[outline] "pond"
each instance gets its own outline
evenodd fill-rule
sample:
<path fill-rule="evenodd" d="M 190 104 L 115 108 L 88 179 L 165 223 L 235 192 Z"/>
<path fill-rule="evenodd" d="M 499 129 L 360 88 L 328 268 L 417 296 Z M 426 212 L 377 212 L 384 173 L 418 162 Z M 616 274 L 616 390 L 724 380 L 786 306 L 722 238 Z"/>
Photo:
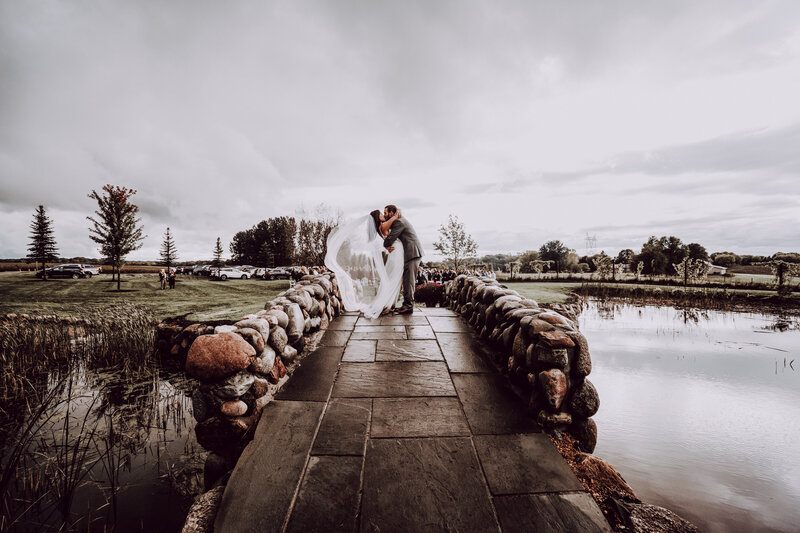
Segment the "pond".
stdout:
<path fill-rule="evenodd" d="M 37 419 L 35 435 L 28 442 L 10 490 L 13 503 L 4 512 L 0 531 L 8 527 L 8 520 L 20 517 L 10 529 L 14 531 L 38 531 L 75 530 L 131 532 L 179 532 L 189 507 L 202 482 L 202 450 L 196 442 L 190 400 L 191 383 L 182 374 L 157 366 L 133 373 L 114 368 L 90 368 L 85 364 L 79 364 L 66 374 L 53 370 L 32 383 L 30 407 L 35 411 L 44 403 L 47 407 Z M 4 419 L 4 465 L 13 449 L 13 443 L 32 416 L 21 416 L 28 409 L 19 404 L 12 407 L 18 421 Z"/>
<path fill-rule="evenodd" d="M 796 319 L 764 314 L 677 309 L 673 307 L 602 302 L 590 300 L 579 318 L 581 330 L 589 341 L 594 366 L 590 378 L 600 393 L 601 407 L 595 418 L 598 425 L 598 444 L 594 453 L 613 464 L 643 501 L 670 508 L 705 531 L 796 531 L 800 520 L 800 455 L 797 451 L 800 440 L 800 325 Z"/>

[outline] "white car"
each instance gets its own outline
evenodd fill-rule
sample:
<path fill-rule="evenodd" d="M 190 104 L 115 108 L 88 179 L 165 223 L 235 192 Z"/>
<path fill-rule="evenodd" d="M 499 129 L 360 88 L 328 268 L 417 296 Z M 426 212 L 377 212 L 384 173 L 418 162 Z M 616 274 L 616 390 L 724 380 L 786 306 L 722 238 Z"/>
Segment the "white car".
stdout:
<path fill-rule="evenodd" d="M 249 279 L 249 274 L 237 268 L 229 267 L 224 267 L 222 268 L 212 270 L 211 277 L 213 278 L 217 278 L 221 280 L 234 279 Z"/>

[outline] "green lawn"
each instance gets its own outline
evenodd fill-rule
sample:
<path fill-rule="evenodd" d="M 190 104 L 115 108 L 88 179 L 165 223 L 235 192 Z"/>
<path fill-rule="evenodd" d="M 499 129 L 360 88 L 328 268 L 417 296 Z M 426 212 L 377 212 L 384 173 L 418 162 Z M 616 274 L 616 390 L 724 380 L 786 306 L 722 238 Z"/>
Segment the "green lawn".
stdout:
<path fill-rule="evenodd" d="M 530 298 L 541 304 L 561 303 L 567 300 L 569 293 L 580 288 L 580 283 L 574 282 L 569 282 L 544 281 L 540 282 L 515 282 L 506 284 L 509 288 L 515 290 L 521 295 L 525 297 Z"/>
<path fill-rule="evenodd" d="M 189 320 L 235 319 L 263 308 L 266 302 L 288 287 L 288 281 L 239 280 L 217 281 L 191 276 L 178 276 L 175 290 L 160 290 L 157 274 L 131 274 L 122 276 L 121 292 L 116 292 L 116 282 L 112 283 L 109 275 L 105 274 L 89 279 L 59 279 L 44 281 L 37 279 L 30 273 L 5 273 L 0 276 L 0 313 L 29 313 L 79 316 L 87 308 L 98 309 L 120 303 L 132 303 L 147 306 L 158 319 L 186 315 Z"/>

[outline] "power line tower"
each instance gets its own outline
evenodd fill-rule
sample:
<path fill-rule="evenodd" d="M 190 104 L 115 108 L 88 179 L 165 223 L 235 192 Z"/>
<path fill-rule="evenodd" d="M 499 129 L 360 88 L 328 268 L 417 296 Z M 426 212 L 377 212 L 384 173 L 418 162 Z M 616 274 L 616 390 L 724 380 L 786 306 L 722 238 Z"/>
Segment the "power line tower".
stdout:
<path fill-rule="evenodd" d="M 596 247 L 597 239 L 596 234 L 590 236 L 587 231 L 585 238 L 585 247 L 587 255 L 590 256 L 594 255 Z"/>

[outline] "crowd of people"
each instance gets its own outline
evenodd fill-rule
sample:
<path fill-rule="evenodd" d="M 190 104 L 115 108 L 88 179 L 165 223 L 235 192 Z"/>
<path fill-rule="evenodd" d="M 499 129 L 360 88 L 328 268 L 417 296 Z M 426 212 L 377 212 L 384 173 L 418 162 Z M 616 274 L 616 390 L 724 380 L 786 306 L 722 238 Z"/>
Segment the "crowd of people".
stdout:
<path fill-rule="evenodd" d="M 496 279 L 496 275 L 493 271 L 485 270 L 479 270 L 461 269 L 457 270 L 451 269 L 427 268 L 419 267 L 417 277 L 417 285 L 433 282 L 441 284 L 454 279 L 461 274 L 477 276 L 490 279 Z"/>

